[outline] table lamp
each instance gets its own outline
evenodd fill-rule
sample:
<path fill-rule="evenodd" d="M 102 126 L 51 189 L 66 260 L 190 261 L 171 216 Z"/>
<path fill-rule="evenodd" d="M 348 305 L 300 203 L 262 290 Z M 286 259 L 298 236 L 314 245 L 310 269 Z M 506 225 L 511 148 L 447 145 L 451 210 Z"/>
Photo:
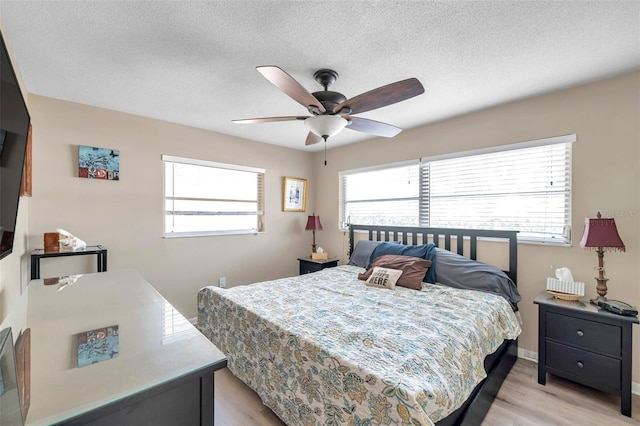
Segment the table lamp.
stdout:
<path fill-rule="evenodd" d="M 599 274 L 596 278 L 597 284 L 596 290 L 598 294 L 598 298 L 589 300 L 591 303 L 596 305 L 600 302 L 606 300 L 607 288 L 607 283 L 608 279 L 604 277 L 604 251 L 615 250 L 625 251 L 625 246 L 618 233 L 614 218 L 602 218 L 599 211 L 596 218 L 586 218 L 584 232 L 580 245 L 582 249 L 595 249 L 598 256 L 598 265 L 597 269 Z"/>
<path fill-rule="evenodd" d="M 314 214 L 310 216 L 308 216 L 308 219 L 305 230 L 312 230 L 313 234 L 312 253 L 316 253 L 315 231 L 317 230 L 321 230 L 323 229 L 319 216 L 316 216 L 314 212 Z"/>

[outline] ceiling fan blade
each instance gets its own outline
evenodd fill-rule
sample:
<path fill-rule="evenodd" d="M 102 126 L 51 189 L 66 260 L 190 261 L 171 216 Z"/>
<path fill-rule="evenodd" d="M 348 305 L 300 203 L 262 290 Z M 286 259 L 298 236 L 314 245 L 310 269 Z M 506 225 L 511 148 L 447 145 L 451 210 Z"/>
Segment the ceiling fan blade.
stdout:
<path fill-rule="evenodd" d="M 306 116 L 284 116 L 280 117 L 274 117 L 256 118 L 246 119 L 232 120 L 232 123 L 239 124 L 251 124 L 272 122 L 287 121 L 302 120 L 302 121 L 309 117 Z"/>
<path fill-rule="evenodd" d="M 312 145 L 322 141 L 323 140 L 321 136 L 319 136 L 312 132 L 309 132 L 305 142 L 305 145 Z"/>
<path fill-rule="evenodd" d="M 318 100 L 293 78 L 279 67 L 275 66 L 260 66 L 256 68 L 264 77 L 290 97 L 308 109 L 311 106 L 315 107 L 321 112 L 325 112 L 326 110 Z"/>
<path fill-rule="evenodd" d="M 350 108 L 350 114 L 361 113 L 396 103 L 424 93 L 424 88 L 420 82 L 415 78 L 411 78 L 383 86 L 364 93 L 347 100 L 334 107 L 333 111 L 337 113 L 343 108 Z"/>
<path fill-rule="evenodd" d="M 364 118 L 345 116 L 344 118 L 350 121 L 350 124 L 345 128 L 349 129 L 384 137 L 393 137 L 400 133 L 403 129 L 392 125 Z"/>

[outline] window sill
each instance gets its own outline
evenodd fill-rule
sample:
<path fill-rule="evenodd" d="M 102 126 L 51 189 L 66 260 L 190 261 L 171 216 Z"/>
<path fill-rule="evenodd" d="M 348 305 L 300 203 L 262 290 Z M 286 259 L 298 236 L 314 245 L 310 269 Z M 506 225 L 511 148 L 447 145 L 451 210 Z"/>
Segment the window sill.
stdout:
<path fill-rule="evenodd" d="M 248 231 L 237 230 L 233 231 L 219 231 L 199 232 L 195 232 L 165 233 L 162 238 L 169 239 L 179 238 L 202 237 L 218 236 L 239 235 L 253 235 L 264 234 L 264 231 Z"/>

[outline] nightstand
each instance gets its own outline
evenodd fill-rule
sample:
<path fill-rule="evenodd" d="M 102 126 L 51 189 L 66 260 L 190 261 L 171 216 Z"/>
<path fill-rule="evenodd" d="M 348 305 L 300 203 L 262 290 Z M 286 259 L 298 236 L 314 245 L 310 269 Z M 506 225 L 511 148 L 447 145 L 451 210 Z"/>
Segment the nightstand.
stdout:
<path fill-rule="evenodd" d="M 314 260 L 307 256 L 298 258 L 299 262 L 299 274 L 301 275 L 319 271 L 323 269 L 328 268 L 336 267 L 338 263 L 339 258 L 330 258 L 326 260 Z"/>
<path fill-rule="evenodd" d="M 580 301 L 572 302 L 554 299 L 552 295 L 543 290 L 533 301 L 539 308 L 538 355 L 538 383 L 545 385 L 547 372 L 621 397 L 621 414 L 631 417 L 632 325 L 639 322 L 637 317 L 623 316 L 608 312 L 586 302 Z"/>

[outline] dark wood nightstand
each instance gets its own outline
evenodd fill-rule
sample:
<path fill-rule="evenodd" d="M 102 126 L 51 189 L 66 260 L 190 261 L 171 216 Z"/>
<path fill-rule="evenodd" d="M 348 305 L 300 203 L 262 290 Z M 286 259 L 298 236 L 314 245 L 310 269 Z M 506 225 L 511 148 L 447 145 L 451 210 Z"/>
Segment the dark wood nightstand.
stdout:
<path fill-rule="evenodd" d="M 538 371 L 538 383 L 545 385 L 547 372 L 621 397 L 621 414 L 631 417 L 632 325 L 639 322 L 636 316 L 622 316 L 608 312 L 586 302 L 579 301 L 573 302 L 558 300 L 544 290 L 533 301 L 539 308 Z"/>
<path fill-rule="evenodd" d="M 307 256 L 298 258 L 299 262 L 299 274 L 301 275 L 305 274 L 319 271 L 323 269 L 328 268 L 336 267 L 338 263 L 339 258 L 330 258 L 326 260 L 314 260 Z"/>

